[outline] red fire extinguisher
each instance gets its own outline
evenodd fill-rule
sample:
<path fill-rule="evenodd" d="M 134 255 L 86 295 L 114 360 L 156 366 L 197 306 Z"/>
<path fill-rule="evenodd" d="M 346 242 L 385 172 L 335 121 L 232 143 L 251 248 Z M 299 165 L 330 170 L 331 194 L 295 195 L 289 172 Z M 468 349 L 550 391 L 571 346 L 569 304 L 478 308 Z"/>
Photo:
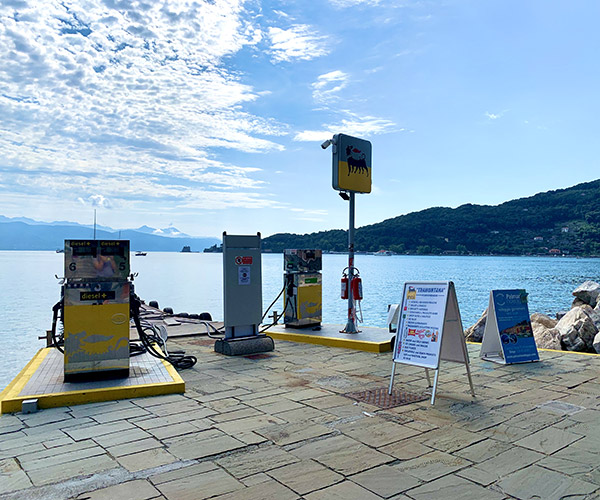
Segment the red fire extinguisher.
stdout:
<path fill-rule="evenodd" d="M 352 296 L 353 300 L 358 301 L 363 299 L 363 295 L 362 284 L 361 278 L 359 276 L 355 276 L 352 280 L 351 286 L 352 290 Z"/>
<path fill-rule="evenodd" d="M 348 277 L 346 273 L 343 273 L 341 280 L 341 299 L 348 299 L 348 291 L 349 285 L 348 287 L 349 282 Z"/>

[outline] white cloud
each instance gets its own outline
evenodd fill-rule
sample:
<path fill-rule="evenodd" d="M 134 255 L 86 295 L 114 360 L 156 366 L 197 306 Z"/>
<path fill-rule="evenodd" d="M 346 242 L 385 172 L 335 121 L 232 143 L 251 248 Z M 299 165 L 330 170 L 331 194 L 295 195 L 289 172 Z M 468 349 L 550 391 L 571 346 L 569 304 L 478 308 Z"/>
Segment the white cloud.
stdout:
<path fill-rule="evenodd" d="M 348 83 L 349 75 L 339 70 L 335 70 L 318 76 L 317 81 L 312 84 L 313 92 L 313 98 L 316 102 L 325 103 L 333 99 L 337 98 L 337 94 L 346 87 Z"/>
<path fill-rule="evenodd" d="M 296 24 L 287 29 L 271 27 L 267 30 L 271 41 L 270 51 L 274 62 L 286 62 L 294 60 L 310 60 L 324 55 L 328 53 L 327 45 L 329 41 L 327 37 L 313 33 L 313 28 L 307 25 L 300 24 Z"/>
<path fill-rule="evenodd" d="M 290 208 L 290 211 L 302 213 L 306 215 L 320 216 L 324 216 L 328 215 L 328 214 L 327 210 L 320 209 L 316 209 L 310 210 L 312 209 L 296 208 Z"/>
<path fill-rule="evenodd" d="M 502 112 L 496 113 L 485 112 L 485 116 L 490 120 L 496 120 L 504 116 L 507 111 L 508 113 L 508 110 L 503 110 Z"/>
<path fill-rule="evenodd" d="M 308 130 L 297 132 L 294 137 L 294 141 L 316 142 L 331 138 L 333 134 L 340 133 L 361 137 L 365 137 L 397 131 L 404 131 L 404 129 L 397 129 L 395 123 L 386 119 L 367 116 L 361 118 L 350 112 L 346 112 L 348 118 L 343 119 L 337 123 L 327 125 L 321 130 Z"/>
<path fill-rule="evenodd" d="M 307 130 L 296 133 L 294 137 L 294 141 L 305 142 L 311 142 L 324 141 L 331 138 L 333 134 L 338 132 L 333 131 L 336 127 L 331 127 L 326 130 Z"/>
<path fill-rule="evenodd" d="M 112 203 L 106 198 L 103 195 L 97 194 L 95 195 L 91 195 L 86 199 L 79 197 L 78 200 L 82 205 L 88 206 L 104 208 L 108 209 L 112 208 Z"/>
<path fill-rule="evenodd" d="M 353 6 L 364 5 L 375 6 L 379 4 L 381 0 L 328 0 L 334 7 L 340 8 L 355 7 Z"/>
<path fill-rule="evenodd" d="M 226 67 L 223 59 L 261 41 L 262 30 L 249 21 L 243 9 L 244 0 L 221 0 L 217 2 L 130 2 L 111 0 L 89 0 L 56 2 L 49 0 L 33 0 L 0 5 L 0 151 L 0 189 L 15 191 L 32 198 L 39 197 L 42 190 L 98 206 L 121 206 L 138 199 L 205 200 L 214 207 L 236 203 L 246 206 L 245 197 L 251 199 L 263 183 L 254 177 L 259 169 L 230 165 L 215 158 L 215 147 L 251 152 L 281 151 L 275 138 L 288 133 L 286 126 L 244 111 L 245 105 L 261 96 Z"/>

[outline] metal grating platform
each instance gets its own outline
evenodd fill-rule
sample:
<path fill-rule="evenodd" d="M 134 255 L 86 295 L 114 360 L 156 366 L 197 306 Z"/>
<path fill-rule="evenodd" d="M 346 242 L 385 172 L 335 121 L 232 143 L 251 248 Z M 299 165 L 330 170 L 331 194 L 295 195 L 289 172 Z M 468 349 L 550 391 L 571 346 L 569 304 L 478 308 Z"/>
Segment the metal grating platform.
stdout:
<path fill-rule="evenodd" d="M 25 396 L 97 389 L 123 387 L 145 384 L 164 383 L 172 382 L 172 378 L 162 363 L 146 353 L 142 355 L 131 358 L 130 365 L 130 374 L 128 378 L 123 378 L 71 383 L 63 381 L 63 355 L 53 348 L 44 359 L 34 374 L 19 394 L 19 396 Z"/>
<path fill-rule="evenodd" d="M 185 392 L 185 384 L 177 372 L 169 363 L 156 359 L 147 353 L 130 359 L 130 377 L 80 382 L 63 382 L 63 355 L 55 349 L 47 348 L 39 351 L 31 361 L 0 395 L 0 413 L 20 412 L 22 403 L 25 399 L 38 399 L 38 408 L 46 408 L 138 397 L 143 397 L 162 394 L 181 393 Z"/>
<path fill-rule="evenodd" d="M 383 409 L 387 409 L 412 403 L 430 399 L 430 395 L 424 394 L 414 394 L 397 390 L 393 390 L 391 396 L 388 392 L 388 387 L 380 388 L 343 394 L 345 397 L 369 404 Z"/>

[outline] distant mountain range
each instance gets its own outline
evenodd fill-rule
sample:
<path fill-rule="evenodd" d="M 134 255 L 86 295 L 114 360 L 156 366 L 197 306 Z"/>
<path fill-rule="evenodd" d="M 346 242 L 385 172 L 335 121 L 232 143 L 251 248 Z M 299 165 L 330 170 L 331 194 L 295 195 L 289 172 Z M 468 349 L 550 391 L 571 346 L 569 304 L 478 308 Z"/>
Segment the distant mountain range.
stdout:
<path fill-rule="evenodd" d="M 93 225 L 82 225 L 74 222 L 60 221 L 48 223 L 20 217 L 16 218 L 11 218 L 0 215 L 0 250 L 54 250 L 64 248 L 64 239 L 93 239 Z M 220 239 L 211 237 L 191 237 L 173 227 L 162 229 L 156 229 L 146 226 L 135 229 L 116 230 L 109 227 L 96 225 L 96 238 L 101 239 L 125 239 L 130 240 L 131 249 L 143 251 L 181 251 L 184 246 L 188 246 L 194 251 L 200 251 L 215 244 L 220 243 Z"/>
<path fill-rule="evenodd" d="M 509 201 L 496 206 L 467 204 L 455 208 L 435 207 L 388 219 L 382 222 L 358 228 L 355 234 L 355 252 L 374 252 L 388 250 L 397 253 L 422 254 L 487 254 L 510 255 L 583 255 L 600 256 L 600 179 L 571 187 L 537 194 L 533 196 Z M 287 248 L 312 248 L 340 252 L 347 251 L 347 230 L 338 229 L 301 235 L 287 233 L 274 235 L 263 239 L 263 251 L 279 252 Z"/>

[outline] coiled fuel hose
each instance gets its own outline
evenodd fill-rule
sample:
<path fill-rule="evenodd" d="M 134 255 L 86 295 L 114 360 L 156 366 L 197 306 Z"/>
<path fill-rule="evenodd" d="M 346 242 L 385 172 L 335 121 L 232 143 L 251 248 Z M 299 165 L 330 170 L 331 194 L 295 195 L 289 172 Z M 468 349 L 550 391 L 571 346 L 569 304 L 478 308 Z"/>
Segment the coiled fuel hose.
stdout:
<path fill-rule="evenodd" d="M 173 365 L 176 369 L 181 370 L 190 368 L 196 364 L 197 358 L 192 355 L 187 355 L 182 351 L 176 351 L 169 353 L 166 348 L 166 340 L 164 340 L 156 332 L 152 325 L 142 326 L 139 315 L 141 302 L 137 295 L 132 294 L 130 301 L 130 312 L 137 330 L 140 341 L 149 354 L 159 359 L 167 361 Z M 155 344 L 161 346 L 165 352 L 164 354 L 155 348 Z M 145 333 L 148 329 L 152 331 L 152 334 Z"/>

